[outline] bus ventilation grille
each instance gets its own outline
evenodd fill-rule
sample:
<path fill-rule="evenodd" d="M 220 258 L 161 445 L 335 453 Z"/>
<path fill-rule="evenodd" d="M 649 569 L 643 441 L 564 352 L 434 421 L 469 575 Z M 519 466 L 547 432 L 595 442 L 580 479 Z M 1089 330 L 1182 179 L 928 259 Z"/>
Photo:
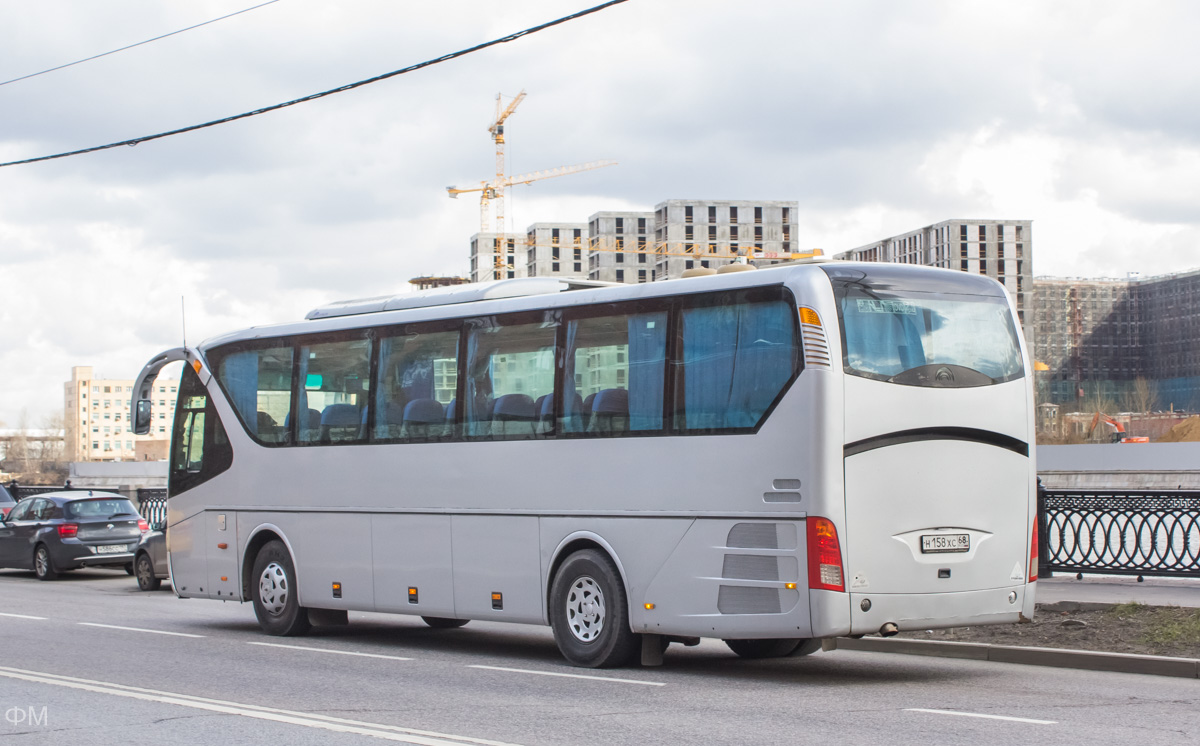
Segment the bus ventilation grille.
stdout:
<path fill-rule="evenodd" d="M 805 363 L 806 367 L 815 367 L 827 369 L 831 369 L 831 360 L 829 346 L 823 327 L 819 324 L 806 323 L 801 321 L 801 330 L 803 339 Z"/>
<path fill-rule="evenodd" d="M 794 550 L 797 545 L 797 533 L 795 525 L 790 523 L 738 523 L 732 527 L 727 537 L 726 546 L 730 548 L 765 549 L 777 549 Z"/>
<path fill-rule="evenodd" d="M 780 596 L 780 591 L 772 588 L 732 586 L 721 585 L 719 589 L 718 596 L 718 611 L 723 614 L 778 614 L 782 612 L 783 605 Z"/>

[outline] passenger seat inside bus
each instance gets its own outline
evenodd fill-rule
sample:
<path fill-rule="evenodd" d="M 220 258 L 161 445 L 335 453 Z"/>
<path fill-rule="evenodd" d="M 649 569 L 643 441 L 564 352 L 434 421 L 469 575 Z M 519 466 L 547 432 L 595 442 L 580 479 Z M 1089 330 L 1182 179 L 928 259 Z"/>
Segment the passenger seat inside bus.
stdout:
<path fill-rule="evenodd" d="M 629 426 L 628 390 L 623 389 L 606 389 L 597 393 L 592 403 L 592 415 L 589 427 L 589 432 L 605 433 L 628 432 Z"/>
<path fill-rule="evenodd" d="M 404 407 L 403 413 L 404 437 L 415 440 L 428 440 L 440 438 L 445 433 L 445 411 L 442 405 L 434 399 L 417 399 L 409 402 Z"/>
<path fill-rule="evenodd" d="M 531 397 L 525 394 L 514 393 L 503 395 L 495 399 L 492 414 L 492 436 L 497 439 L 524 438 L 533 438 L 536 434 L 535 402 Z"/>
<path fill-rule="evenodd" d="M 322 412 L 320 418 L 320 442 L 325 444 L 349 441 L 362 440 L 362 416 L 359 406 L 352 404 L 342 403 L 328 405 Z"/>

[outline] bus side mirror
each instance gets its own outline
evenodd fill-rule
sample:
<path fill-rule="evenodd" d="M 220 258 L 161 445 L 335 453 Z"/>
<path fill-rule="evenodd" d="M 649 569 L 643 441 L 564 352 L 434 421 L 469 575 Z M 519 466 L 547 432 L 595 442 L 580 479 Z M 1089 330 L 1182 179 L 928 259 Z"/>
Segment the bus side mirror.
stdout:
<path fill-rule="evenodd" d="M 135 434 L 142 435 L 148 434 L 150 430 L 152 417 L 151 410 L 151 400 L 138 400 L 136 407 L 134 428 L 133 429 Z"/>

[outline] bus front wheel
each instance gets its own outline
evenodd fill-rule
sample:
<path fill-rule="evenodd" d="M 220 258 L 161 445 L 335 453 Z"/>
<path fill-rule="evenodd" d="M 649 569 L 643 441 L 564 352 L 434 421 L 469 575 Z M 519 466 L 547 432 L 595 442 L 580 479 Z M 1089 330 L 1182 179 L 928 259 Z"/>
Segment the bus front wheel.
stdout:
<path fill-rule="evenodd" d="M 592 668 L 618 667 L 630 663 L 639 650 L 639 639 L 629 627 L 628 601 L 617 568 L 608 556 L 594 549 L 586 549 L 571 554 L 563 563 L 554 579 L 550 600 L 550 619 L 556 643 L 564 657 L 573 665 Z"/>
<path fill-rule="evenodd" d="M 261 628 L 270 635 L 281 636 L 303 635 L 310 627 L 307 611 L 299 605 L 294 566 L 287 548 L 281 541 L 273 540 L 264 545 L 258 553 L 253 566 L 252 580 L 254 584 L 252 594 L 255 613 Z"/>

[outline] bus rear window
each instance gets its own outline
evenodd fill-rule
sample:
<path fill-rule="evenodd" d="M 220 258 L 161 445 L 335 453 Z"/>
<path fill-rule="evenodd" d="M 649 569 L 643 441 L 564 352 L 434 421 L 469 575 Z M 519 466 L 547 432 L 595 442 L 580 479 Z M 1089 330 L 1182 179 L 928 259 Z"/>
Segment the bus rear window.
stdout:
<path fill-rule="evenodd" d="M 856 281 L 834 280 L 842 336 L 844 369 L 849 374 L 905 385 L 957 388 L 991 385 L 1021 378 L 1024 371 L 1016 329 L 1006 298 L 999 294 L 984 295 L 926 290 L 906 290 L 897 282 L 888 282 L 886 288 L 871 284 L 869 277 L 860 277 Z M 954 290 L 950 282 L 945 290 Z"/>

